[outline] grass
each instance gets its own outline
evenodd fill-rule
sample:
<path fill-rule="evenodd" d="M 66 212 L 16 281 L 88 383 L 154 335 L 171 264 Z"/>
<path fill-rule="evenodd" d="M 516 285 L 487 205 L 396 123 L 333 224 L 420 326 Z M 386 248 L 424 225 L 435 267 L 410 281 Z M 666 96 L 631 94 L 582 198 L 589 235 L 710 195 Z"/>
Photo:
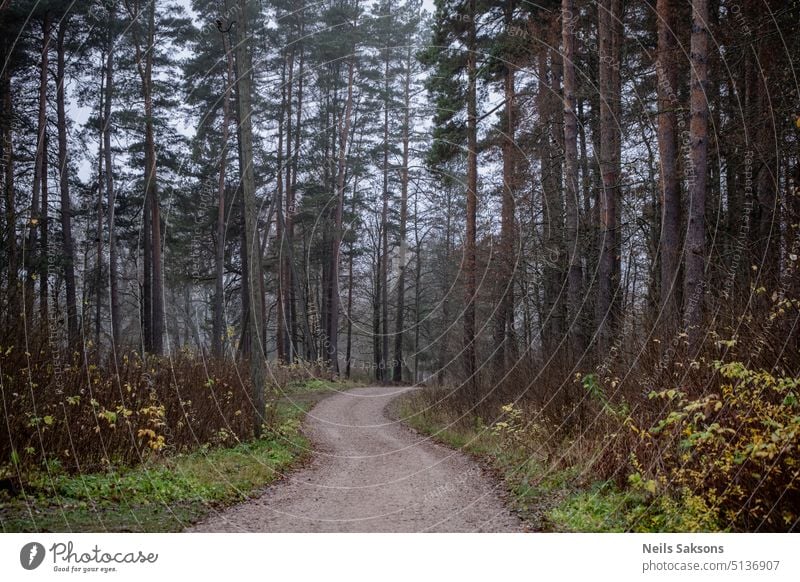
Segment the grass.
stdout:
<path fill-rule="evenodd" d="M 488 464 L 502 480 L 510 493 L 512 507 L 535 531 L 566 532 L 592 532 L 655 531 L 657 520 L 641 518 L 650 516 L 654 507 L 645 496 L 637 491 L 621 490 L 612 483 L 601 481 L 590 481 L 583 477 L 586 473 L 581 466 L 553 467 L 545 459 L 532 456 L 521 446 L 516 446 L 478 421 L 468 422 L 460 421 L 438 408 L 424 406 L 426 401 L 415 394 L 410 394 L 397 401 L 395 414 L 420 433 L 426 434 L 451 447 L 462 450 Z"/>
<path fill-rule="evenodd" d="M 321 380 L 294 382 L 268 409 L 272 422 L 260 439 L 217 448 L 205 445 L 188 454 L 160 457 L 134 467 L 113 468 L 101 473 L 69 475 L 54 464 L 31 472 L 23 491 L 14 497 L 0 497 L 0 529 L 5 532 L 70 532 L 93 531 L 122 532 L 168 532 L 179 531 L 203 518 L 210 512 L 249 498 L 306 458 L 309 453 L 309 443 L 300 430 L 302 419 L 311 407 L 331 391 L 347 389 L 349 385 Z"/>

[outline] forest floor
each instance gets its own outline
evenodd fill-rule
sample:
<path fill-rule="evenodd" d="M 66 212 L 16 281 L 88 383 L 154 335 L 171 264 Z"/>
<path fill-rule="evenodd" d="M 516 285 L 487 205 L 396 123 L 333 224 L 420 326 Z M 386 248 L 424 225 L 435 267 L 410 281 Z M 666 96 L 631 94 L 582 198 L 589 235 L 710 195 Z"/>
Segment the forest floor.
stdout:
<path fill-rule="evenodd" d="M 388 415 L 387 408 L 391 402 L 412 389 L 403 387 L 358 388 L 326 397 L 309 412 L 305 420 L 304 433 L 310 439 L 314 456 L 307 465 L 271 487 L 261 496 L 225 510 L 212 512 L 209 517 L 189 530 L 208 532 L 431 532 L 507 532 L 525 530 L 523 522 L 506 507 L 504 490 L 490 473 L 467 455 L 432 441 L 430 437 L 413 431 Z"/>

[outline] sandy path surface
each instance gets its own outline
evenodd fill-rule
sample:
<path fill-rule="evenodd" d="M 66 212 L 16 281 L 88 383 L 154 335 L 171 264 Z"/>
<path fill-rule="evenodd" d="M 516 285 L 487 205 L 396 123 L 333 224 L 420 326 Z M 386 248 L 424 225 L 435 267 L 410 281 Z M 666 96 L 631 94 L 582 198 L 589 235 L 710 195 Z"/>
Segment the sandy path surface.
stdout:
<path fill-rule="evenodd" d="M 305 431 L 314 445 L 314 458 L 308 466 L 290 474 L 259 497 L 210 516 L 190 530 L 208 532 L 477 532 L 520 531 L 522 522 L 503 505 L 498 486 L 467 456 L 437 444 L 385 416 L 387 403 L 410 388 L 370 387 L 355 389 L 328 397 L 315 407 L 306 418 Z"/>

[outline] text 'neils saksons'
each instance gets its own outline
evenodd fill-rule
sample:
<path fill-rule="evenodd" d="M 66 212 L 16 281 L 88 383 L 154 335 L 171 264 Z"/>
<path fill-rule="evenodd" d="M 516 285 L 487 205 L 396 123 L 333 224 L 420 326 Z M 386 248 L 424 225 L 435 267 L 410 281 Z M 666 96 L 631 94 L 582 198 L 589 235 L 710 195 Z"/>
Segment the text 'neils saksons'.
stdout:
<path fill-rule="evenodd" d="M 668 554 L 675 553 L 679 554 L 702 553 L 713 553 L 720 554 L 724 553 L 724 547 L 721 545 L 697 545 L 693 543 L 689 544 L 679 544 L 673 545 L 665 543 L 657 544 L 643 544 L 643 553 L 648 553 Z"/>

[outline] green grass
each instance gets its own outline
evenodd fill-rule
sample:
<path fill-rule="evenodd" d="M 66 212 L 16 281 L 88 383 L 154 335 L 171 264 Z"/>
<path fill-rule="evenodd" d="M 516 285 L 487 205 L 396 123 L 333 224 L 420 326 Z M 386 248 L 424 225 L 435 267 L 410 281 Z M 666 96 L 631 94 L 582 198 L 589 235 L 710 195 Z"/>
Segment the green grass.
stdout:
<path fill-rule="evenodd" d="M 478 420 L 470 422 L 459 421 L 436 408 L 425 407 L 417 395 L 411 394 L 397 401 L 395 414 L 421 433 L 426 434 L 451 447 L 462 450 L 489 464 L 497 473 L 510 493 L 512 507 L 534 530 L 564 532 L 678 531 L 707 531 L 714 528 L 692 516 L 692 512 L 685 512 L 685 504 L 675 503 L 665 497 L 652 497 L 632 488 L 621 490 L 612 483 L 587 479 L 585 466 L 554 467 L 547 464 L 546 459 L 533 457 L 521 446 L 514 446 L 491 431 Z"/>
<path fill-rule="evenodd" d="M 272 426 L 258 440 L 239 443 L 227 448 L 201 447 L 192 453 L 155 459 L 134 467 L 123 467 L 100 473 L 68 475 L 56 466 L 30 471 L 23 493 L 11 498 L 0 498 L 0 530 L 7 532 L 70 532 L 91 531 L 127 532 L 168 532 L 179 531 L 202 518 L 211 511 L 247 499 L 308 456 L 309 443 L 300 430 L 302 418 L 309 409 L 330 391 L 353 387 L 339 383 L 313 380 L 307 384 L 295 383 L 287 393 L 291 398 L 285 397 L 271 404 Z"/>

